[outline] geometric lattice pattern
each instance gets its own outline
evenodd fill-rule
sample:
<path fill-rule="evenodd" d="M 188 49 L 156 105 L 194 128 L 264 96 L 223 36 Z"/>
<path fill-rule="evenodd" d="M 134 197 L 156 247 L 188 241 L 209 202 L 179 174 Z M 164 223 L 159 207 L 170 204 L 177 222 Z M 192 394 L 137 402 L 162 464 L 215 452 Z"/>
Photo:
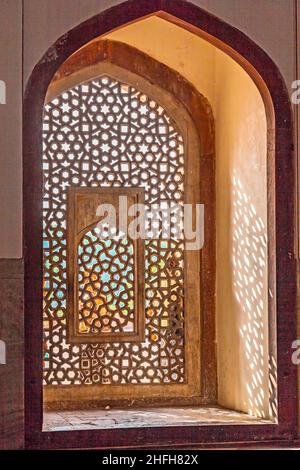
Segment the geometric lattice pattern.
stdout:
<path fill-rule="evenodd" d="M 66 196 L 68 186 L 103 187 L 144 187 L 146 205 L 165 203 L 183 204 L 184 153 L 183 140 L 166 111 L 152 99 L 133 87 L 107 76 L 79 85 L 63 93 L 45 106 L 43 126 L 43 160 L 44 194 L 43 202 L 44 272 L 44 385 L 92 384 L 185 383 L 184 342 L 184 311 L 183 240 L 176 235 L 168 239 L 149 239 L 145 244 L 145 339 L 142 343 L 70 344 L 66 340 Z M 104 317 L 108 322 L 108 328 L 132 328 L 132 316 L 131 267 L 129 259 L 130 245 L 125 245 L 128 257 L 126 287 L 124 273 L 119 270 L 120 282 L 128 296 L 124 304 L 129 314 L 120 316 L 118 323 L 112 323 L 111 313 L 115 305 L 123 300 L 121 292 L 113 301 L 104 289 L 105 281 L 99 288 L 96 277 L 85 284 L 85 270 L 94 269 L 96 265 L 87 266 L 79 247 L 80 285 L 80 301 L 84 303 L 81 311 L 80 328 L 104 328 Z M 92 232 L 83 238 L 93 250 L 102 250 L 109 259 L 107 263 L 113 266 L 113 257 L 105 247 L 93 243 Z M 91 294 L 100 301 L 95 319 L 86 296 Z M 109 270 L 100 267 L 99 273 L 105 277 Z M 161 229 L 165 221 L 161 216 Z"/>
<path fill-rule="evenodd" d="M 78 292 L 79 314 L 79 333 L 93 334 L 117 332 L 134 332 L 134 260 L 133 243 L 127 239 L 115 240 L 111 239 L 99 240 L 99 235 L 96 227 L 84 234 L 78 246 Z"/>

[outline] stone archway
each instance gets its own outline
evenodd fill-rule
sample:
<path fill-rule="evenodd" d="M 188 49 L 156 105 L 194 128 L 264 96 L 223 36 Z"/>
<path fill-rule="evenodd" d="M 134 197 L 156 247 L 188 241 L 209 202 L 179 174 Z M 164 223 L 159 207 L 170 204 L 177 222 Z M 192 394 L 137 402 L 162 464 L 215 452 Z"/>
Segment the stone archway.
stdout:
<path fill-rule="evenodd" d="M 25 246 L 26 388 L 26 413 L 27 445 L 31 447 L 61 447 L 59 433 L 42 434 L 42 418 L 41 371 L 39 367 L 41 356 L 41 339 L 38 335 L 33 337 L 35 330 L 41 328 L 41 298 L 35 294 L 41 289 L 39 280 L 41 261 L 40 234 L 39 204 L 41 192 L 41 170 L 38 164 L 41 150 L 41 127 L 44 98 L 53 75 L 64 61 L 73 53 L 89 41 L 113 29 L 146 16 L 155 14 L 201 36 L 223 50 L 243 66 L 259 89 L 265 103 L 268 121 L 268 173 L 269 215 L 269 270 L 270 282 L 276 283 L 276 299 L 270 299 L 270 334 L 272 343 L 278 347 L 278 369 L 279 425 L 228 427 L 226 438 L 215 428 L 208 426 L 194 427 L 179 440 L 166 428 L 160 428 L 153 434 L 150 429 L 127 430 L 126 437 L 119 432 L 86 431 L 80 434 L 72 433 L 65 442 L 65 447 L 73 447 L 80 437 L 83 446 L 105 446 L 108 442 L 130 447 L 134 441 L 153 446 L 166 442 L 174 444 L 209 442 L 219 440 L 249 440 L 254 433 L 258 439 L 279 438 L 292 438 L 296 429 L 297 414 L 296 387 L 296 368 L 291 365 L 288 350 L 295 336 L 296 324 L 295 301 L 295 263 L 293 259 L 294 235 L 290 227 L 294 226 L 294 172 L 292 120 L 288 94 L 279 71 L 267 54 L 241 32 L 190 3 L 179 0 L 156 0 L 152 2 L 131 0 L 112 8 L 81 24 L 56 41 L 33 71 L 26 90 L 24 110 L 24 224 Z"/>

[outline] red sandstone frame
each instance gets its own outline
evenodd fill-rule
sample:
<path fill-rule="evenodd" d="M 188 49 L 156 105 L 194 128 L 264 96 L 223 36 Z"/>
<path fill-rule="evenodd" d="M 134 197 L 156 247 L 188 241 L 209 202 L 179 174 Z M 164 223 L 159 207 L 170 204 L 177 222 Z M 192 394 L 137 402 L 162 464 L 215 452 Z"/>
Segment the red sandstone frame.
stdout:
<path fill-rule="evenodd" d="M 241 32 L 189 2 L 182 0 L 130 0 L 105 11 L 81 24 L 57 40 L 33 70 L 26 90 L 24 106 L 24 237 L 25 283 L 25 419 L 27 448 L 78 448 L 78 441 L 82 448 L 178 448 L 186 446 L 210 447 L 231 442 L 248 443 L 272 441 L 291 442 L 297 438 L 297 367 L 291 363 L 291 345 L 296 336 L 296 263 L 294 258 L 295 192 L 295 171 L 292 116 L 288 92 L 278 69 L 265 52 Z M 144 428 L 55 432 L 42 432 L 43 405 L 42 400 L 42 295 L 37 295 L 42 286 L 41 211 L 42 185 L 41 153 L 42 143 L 42 116 L 45 96 L 53 76 L 62 63 L 73 53 L 89 41 L 116 28 L 152 14 L 157 15 L 202 37 L 227 53 L 245 69 L 259 89 L 265 104 L 268 124 L 268 191 L 269 283 L 276 286 L 276 299 L 269 299 L 270 324 L 270 344 L 277 348 L 278 378 L 278 424 L 238 425 L 207 425 L 176 427 Z"/>

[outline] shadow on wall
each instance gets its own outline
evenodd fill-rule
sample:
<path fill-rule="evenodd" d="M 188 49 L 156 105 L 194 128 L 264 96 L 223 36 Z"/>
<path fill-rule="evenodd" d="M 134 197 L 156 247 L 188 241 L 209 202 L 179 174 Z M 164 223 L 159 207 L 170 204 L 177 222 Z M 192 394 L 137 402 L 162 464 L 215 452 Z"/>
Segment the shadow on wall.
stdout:
<path fill-rule="evenodd" d="M 244 356 L 245 367 L 243 374 L 246 385 L 245 404 L 249 414 L 263 418 L 267 418 L 264 405 L 269 402 L 269 417 L 277 417 L 276 366 L 276 361 L 273 356 L 269 358 L 269 366 L 267 366 L 268 358 L 267 345 L 269 341 L 266 337 L 268 333 L 267 324 L 265 316 L 268 309 L 267 301 L 264 295 L 264 287 L 266 280 L 267 250 L 267 231 L 264 223 L 247 193 L 235 170 L 233 177 L 233 205 L 232 209 L 233 223 L 232 233 L 233 247 L 233 280 L 234 294 L 241 310 L 241 320 L 239 324 L 239 334 L 242 344 L 239 353 Z M 269 394 L 266 385 L 267 379 L 269 384 Z"/>

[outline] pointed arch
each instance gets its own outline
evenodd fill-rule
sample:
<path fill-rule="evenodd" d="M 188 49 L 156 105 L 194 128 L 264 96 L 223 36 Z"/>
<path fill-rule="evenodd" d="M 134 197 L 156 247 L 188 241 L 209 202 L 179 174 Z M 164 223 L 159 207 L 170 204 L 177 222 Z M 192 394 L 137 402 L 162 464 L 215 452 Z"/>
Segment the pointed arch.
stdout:
<path fill-rule="evenodd" d="M 38 164 L 41 152 L 41 126 L 44 101 L 50 82 L 61 65 L 75 52 L 88 42 L 114 29 L 152 14 L 158 15 L 204 38 L 224 51 L 243 67 L 256 84 L 264 101 L 268 122 L 268 191 L 269 213 L 268 217 L 269 247 L 269 282 L 276 283 L 276 298 L 269 299 L 270 321 L 270 339 L 277 345 L 278 371 L 278 399 L 279 419 L 276 425 L 227 426 L 225 436 L 222 429 L 209 426 L 185 427 L 180 435 L 167 428 L 157 428 L 154 433 L 151 429 L 127 429 L 125 434 L 122 430 L 73 432 L 64 437 L 64 447 L 78 447 L 78 441 L 85 447 L 127 446 L 156 447 L 160 445 L 184 445 L 231 441 L 250 441 L 249 432 L 256 440 L 281 439 L 291 440 L 296 435 L 297 423 L 297 370 L 290 360 L 290 347 L 296 335 L 296 266 L 294 258 L 294 231 L 290 228 L 295 226 L 295 172 L 292 118 L 289 96 L 280 71 L 268 55 L 242 32 L 193 4 L 183 0 L 129 0 L 103 12 L 77 26 L 56 41 L 33 70 L 26 89 L 24 107 L 24 246 L 25 268 L 26 402 L 26 440 L 29 447 L 58 448 L 62 446 L 60 433 L 42 433 L 41 369 L 37 366 L 41 350 L 41 337 L 33 338 L 33 332 L 41 328 L 41 298 L 35 294 L 40 288 L 41 252 L 38 248 L 41 234 L 40 226 L 41 170 Z"/>

